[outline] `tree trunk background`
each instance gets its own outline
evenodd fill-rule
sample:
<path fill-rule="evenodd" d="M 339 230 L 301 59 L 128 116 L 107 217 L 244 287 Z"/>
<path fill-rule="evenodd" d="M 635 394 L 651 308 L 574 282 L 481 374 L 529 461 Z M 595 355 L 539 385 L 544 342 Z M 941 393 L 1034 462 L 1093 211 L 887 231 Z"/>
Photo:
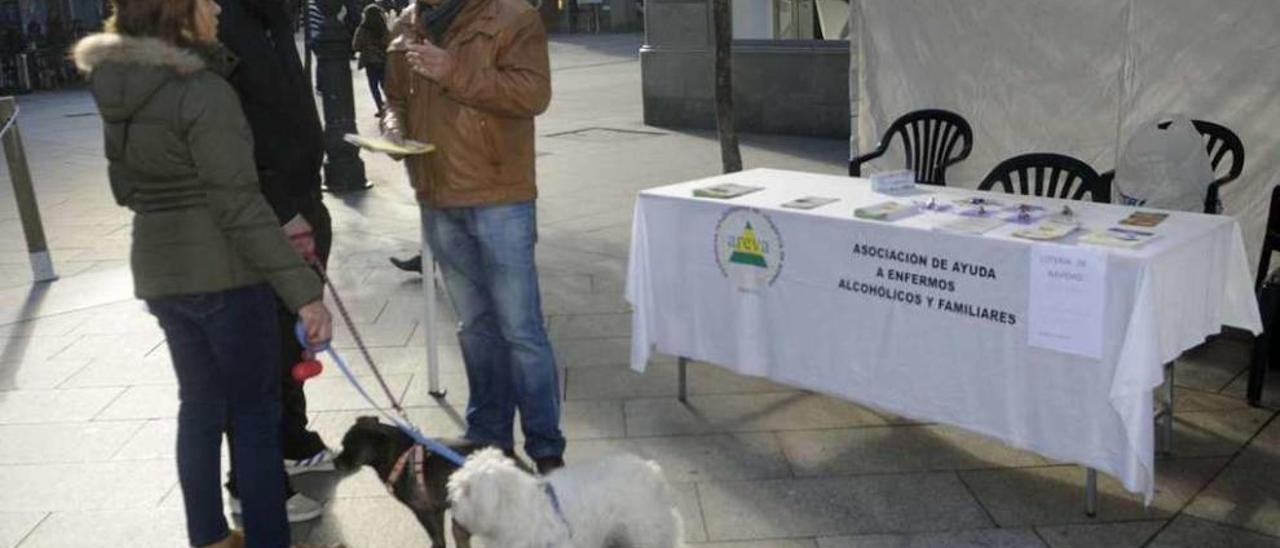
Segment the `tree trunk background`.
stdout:
<path fill-rule="evenodd" d="M 729 0 L 711 0 L 713 15 L 715 94 L 717 127 L 721 150 L 723 173 L 730 173 L 742 171 L 742 163 L 734 117 L 731 56 L 732 35 Z"/>

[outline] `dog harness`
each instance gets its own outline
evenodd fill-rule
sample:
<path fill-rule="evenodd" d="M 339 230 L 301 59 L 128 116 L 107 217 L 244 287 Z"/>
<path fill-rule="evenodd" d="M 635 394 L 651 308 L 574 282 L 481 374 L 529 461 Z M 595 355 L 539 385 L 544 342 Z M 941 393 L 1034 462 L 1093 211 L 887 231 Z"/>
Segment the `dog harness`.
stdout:
<path fill-rule="evenodd" d="M 414 479 L 409 487 L 415 496 L 411 497 L 411 501 L 425 500 L 427 489 L 425 482 L 426 451 L 422 445 L 414 443 L 410 448 L 403 452 L 396 462 L 385 483 L 386 488 L 390 494 L 395 495 L 395 487 L 399 482 L 406 469 L 410 469 L 409 473 Z"/>

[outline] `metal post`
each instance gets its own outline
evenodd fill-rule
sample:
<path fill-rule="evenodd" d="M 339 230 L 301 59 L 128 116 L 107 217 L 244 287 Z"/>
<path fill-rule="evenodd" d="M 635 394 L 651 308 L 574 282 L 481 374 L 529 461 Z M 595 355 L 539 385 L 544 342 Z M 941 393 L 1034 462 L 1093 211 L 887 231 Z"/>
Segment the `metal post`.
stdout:
<path fill-rule="evenodd" d="M 1097 479 L 1097 471 L 1092 468 L 1087 468 L 1086 473 L 1086 491 L 1085 512 L 1088 517 L 1096 517 L 1098 504 Z"/>
<path fill-rule="evenodd" d="M 29 167 L 17 123 L 18 109 L 16 101 L 13 97 L 0 98 L 0 120 L 3 125 L 3 146 L 21 222 L 30 258 L 34 281 L 41 282 L 56 280 L 57 276 L 54 270 L 42 224 Z"/>
<path fill-rule="evenodd" d="M 20 92 L 25 93 L 30 92 L 32 88 L 29 59 L 27 54 L 23 53 L 17 56 L 17 68 L 18 88 Z"/>
<path fill-rule="evenodd" d="M 687 403 L 687 369 L 688 359 L 683 357 L 678 357 L 678 402 Z"/>
<path fill-rule="evenodd" d="M 326 162 L 324 166 L 326 185 L 329 191 L 337 193 L 367 189 L 371 186 L 366 179 L 365 168 L 358 155 L 358 149 L 344 140 L 346 134 L 356 132 L 354 100 L 350 62 L 352 39 L 338 14 L 345 4 L 340 0 L 314 0 L 319 2 L 324 19 L 316 40 L 317 76 L 321 90 L 325 123 Z"/>
<path fill-rule="evenodd" d="M 438 352 L 438 341 L 436 325 L 437 311 L 437 292 L 436 275 L 437 269 L 432 250 L 429 244 L 427 223 L 423 222 L 421 230 L 421 257 L 423 272 L 423 286 L 425 294 L 426 308 L 426 313 L 423 326 L 426 331 L 426 339 L 428 368 L 429 394 L 437 399 L 446 397 L 447 392 L 440 387 Z"/>

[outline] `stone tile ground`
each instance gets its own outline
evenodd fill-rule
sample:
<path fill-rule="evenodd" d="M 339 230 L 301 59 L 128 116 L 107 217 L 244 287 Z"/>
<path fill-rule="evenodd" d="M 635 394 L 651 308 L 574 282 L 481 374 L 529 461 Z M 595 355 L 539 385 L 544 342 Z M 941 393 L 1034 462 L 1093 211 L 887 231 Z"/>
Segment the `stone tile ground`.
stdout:
<path fill-rule="evenodd" d="M 1084 472 L 944 426 L 912 423 L 880 412 L 697 364 L 690 371 L 690 405 L 676 403 L 674 363 L 659 358 L 644 376 L 627 369 L 630 317 L 622 293 L 634 195 L 639 189 L 715 174 L 719 153 L 712 135 L 642 126 L 637 36 L 556 37 L 552 45 L 555 99 L 539 123 L 541 265 L 548 324 L 566 377 L 565 425 L 571 461 L 624 450 L 658 460 L 675 484 L 689 542 L 727 548 L 796 548 L 990 546 L 1280 546 L 1280 382 L 1272 382 L 1264 409 L 1251 409 L 1242 401 L 1248 346 L 1224 339 L 1188 353 L 1179 366 L 1177 436 L 1174 457 L 1159 462 L 1157 500 L 1149 510 L 1109 479 L 1102 482 L 1101 514 L 1092 520 L 1080 512 Z M 9 186 L 0 188 L 0 546 L 183 546 L 183 520 L 173 464 L 175 384 L 160 331 L 131 295 L 127 271 L 128 215 L 110 200 L 94 106 L 83 91 L 22 96 L 22 127 L 60 281 L 33 287 Z M 365 157 L 373 191 L 328 198 L 337 233 L 332 271 L 374 353 L 420 425 L 435 435 L 458 434 L 466 390 L 457 345 L 443 336 L 443 380 L 451 395 L 443 403 L 426 396 L 423 343 L 427 329 L 450 330 L 448 314 L 423 322 L 421 281 L 388 268 L 386 256 L 411 253 L 418 241 L 417 212 L 398 165 L 384 158 Z M 407 511 L 389 499 L 370 472 L 339 481 L 324 477 L 300 477 L 299 488 L 329 504 L 322 520 L 296 528 L 297 540 L 345 541 L 352 547 L 427 546 L 426 537 Z M 841 174 L 845 142 L 750 135 L 743 140 L 746 164 Z M 308 385 L 315 427 L 333 444 L 364 409 L 352 392 L 331 372 Z M 362 76 L 355 77 L 362 130 L 375 127 Z M 337 344 L 350 347 L 349 335 L 341 333 Z"/>

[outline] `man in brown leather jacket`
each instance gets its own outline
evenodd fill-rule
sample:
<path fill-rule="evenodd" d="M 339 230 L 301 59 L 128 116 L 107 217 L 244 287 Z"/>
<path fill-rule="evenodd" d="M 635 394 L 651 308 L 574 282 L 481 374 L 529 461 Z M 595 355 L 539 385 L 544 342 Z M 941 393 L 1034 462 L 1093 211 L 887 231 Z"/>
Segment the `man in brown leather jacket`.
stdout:
<path fill-rule="evenodd" d="M 539 15 L 523 0 L 421 0 L 402 14 L 394 26 L 386 79 L 387 113 L 382 123 L 388 136 L 433 143 L 437 151 L 405 159 L 420 204 L 424 226 L 461 325 L 459 335 L 471 390 L 467 410 L 467 438 L 513 450 L 513 422 L 518 408 L 526 440 L 525 450 L 543 472 L 561 465 L 565 442 L 560 430 L 557 370 L 543 321 L 534 256 L 536 238 L 534 118 L 546 109 L 550 99 L 550 78 L 546 34 Z"/>

